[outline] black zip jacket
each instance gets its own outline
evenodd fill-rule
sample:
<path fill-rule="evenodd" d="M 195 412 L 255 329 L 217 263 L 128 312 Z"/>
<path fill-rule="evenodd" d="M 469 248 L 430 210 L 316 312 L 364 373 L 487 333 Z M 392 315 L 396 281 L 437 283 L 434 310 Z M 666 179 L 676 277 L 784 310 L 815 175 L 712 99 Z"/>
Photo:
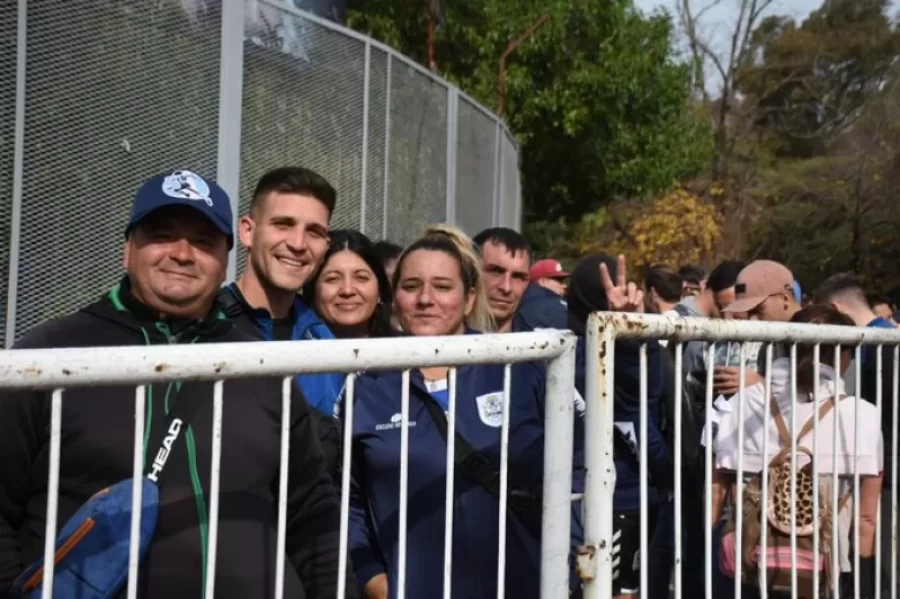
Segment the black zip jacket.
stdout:
<path fill-rule="evenodd" d="M 336 418 L 327 416 L 318 410 L 310 408 L 309 412 L 325 456 L 326 468 L 334 480 L 337 489 L 341 489 L 341 482 L 339 474 L 341 455 L 341 442 L 339 426 Z M 246 337 L 250 341 L 261 341 L 266 340 L 253 315 L 254 310 L 246 301 L 234 285 L 234 293 L 227 289 L 222 289 L 219 294 L 219 303 L 225 314 Z M 276 340 L 291 340 L 293 325 L 292 318 L 284 321 L 273 321 L 274 335 Z M 299 388 L 295 376 L 295 390 Z"/>
<path fill-rule="evenodd" d="M 225 382 L 220 488 L 220 500 L 215 593 L 220 599 L 270 598 L 274 593 L 280 442 L 281 382 L 277 379 L 238 379 Z M 187 381 L 181 385 L 156 384 L 147 389 L 147 421 L 154 432 L 165 426 L 166 402 L 193 401 L 198 403 L 188 429 L 176 442 L 161 481 L 159 518 L 153 542 L 139 574 L 139 595 L 144 599 L 202 598 L 209 495 L 213 383 Z M 47 496 L 50 414 L 49 392 L 0 391 L 0 597 L 28 563 L 42 556 Z M 292 599 L 332 598 L 336 595 L 339 543 L 339 505 L 308 407 L 301 394 L 295 393 L 291 414 L 292 426 L 287 522 L 285 597 Z M 132 476 L 134 404 L 133 385 L 68 389 L 63 398 L 58 530 L 95 492 Z M 38 327 L 27 335 L 15 348 L 47 348 L 244 341 L 248 340 L 229 321 L 212 316 L 204 321 L 164 321 L 130 295 L 127 279 L 110 295 L 78 312 Z M 357 588 L 348 571 L 348 590 Z"/>

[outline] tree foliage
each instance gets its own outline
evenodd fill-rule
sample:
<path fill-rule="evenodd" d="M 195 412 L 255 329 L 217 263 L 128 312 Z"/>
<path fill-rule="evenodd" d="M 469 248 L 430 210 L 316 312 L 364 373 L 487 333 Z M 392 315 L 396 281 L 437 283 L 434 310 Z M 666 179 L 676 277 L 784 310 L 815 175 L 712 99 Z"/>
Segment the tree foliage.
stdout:
<path fill-rule="evenodd" d="M 551 19 L 510 56 L 508 67 L 506 117 L 522 146 L 523 191 L 527 221 L 563 218 L 574 219 L 617 198 L 646 196 L 671 186 L 680 177 L 696 172 L 707 161 L 711 145 L 708 129 L 689 107 L 689 68 L 672 60 L 672 24 L 666 14 L 646 16 L 636 10 L 630 0 L 459 0 L 441 3 L 435 46 L 437 69 L 487 106 L 497 106 L 498 62 L 506 47 L 545 14 Z M 424 63 L 427 55 L 428 2 L 399 3 L 392 0 L 358 0 L 349 2 L 349 22 L 357 28 L 387 42 Z"/>
<path fill-rule="evenodd" d="M 617 254 L 625 254 L 631 264 L 638 268 L 659 264 L 679 265 L 709 262 L 713 257 L 722 233 L 720 215 L 714 203 L 709 200 L 709 193 L 719 193 L 719 189 L 713 188 L 707 192 L 706 198 L 685 187 L 678 187 L 655 198 L 648 204 L 629 203 L 614 208 L 599 221 L 586 218 L 581 221 L 575 242 L 577 254 L 582 254 L 600 251 Z"/>
<path fill-rule="evenodd" d="M 840 271 L 854 271 L 875 291 L 886 293 L 900 285 L 896 270 L 898 255 L 893 241 L 900 231 L 893 200 L 900 178 L 894 174 L 900 164 L 900 111 L 895 107 L 900 96 L 895 65 L 900 54 L 900 33 L 887 15 L 888 2 L 881 0 L 827 0 L 800 25 L 785 17 L 770 17 L 763 22 L 753 36 L 756 60 L 743 66 L 739 81 L 747 102 L 754 104 L 752 127 L 770 150 L 771 162 L 757 161 L 757 197 L 763 208 L 751 231 L 747 253 L 779 259 L 790 265 L 803 285 L 815 286 L 828 275 Z"/>
<path fill-rule="evenodd" d="M 764 20 L 753 34 L 749 54 L 738 74 L 738 88 L 754 105 L 754 124 L 769 135 L 779 156 L 808 158 L 825 153 L 829 142 L 853 124 L 867 101 L 881 89 L 900 49 L 900 34 L 892 25 L 886 13 L 888 0 L 830 0 L 798 26 L 790 17 L 772 16 Z"/>

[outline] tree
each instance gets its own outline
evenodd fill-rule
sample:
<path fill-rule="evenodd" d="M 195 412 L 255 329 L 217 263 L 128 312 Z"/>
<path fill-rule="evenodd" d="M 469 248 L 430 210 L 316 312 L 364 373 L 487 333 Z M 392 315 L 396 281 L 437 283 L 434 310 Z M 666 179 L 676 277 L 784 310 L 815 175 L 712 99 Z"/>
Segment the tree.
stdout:
<path fill-rule="evenodd" d="M 900 274 L 896 267 L 900 253 L 895 241 L 900 234 L 900 218 L 895 209 L 896 190 L 900 187 L 900 124 L 900 82 L 893 81 L 887 88 L 871 97 L 851 128 L 829 144 L 827 156 L 789 163 L 773 173 L 771 205 L 754 227 L 750 247 L 753 253 L 777 259 L 791 265 L 798 279 L 806 286 L 815 286 L 831 273 L 842 271 L 855 271 L 873 291 L 888 293 L 900 285 Z"/>
<path fill-rule="evenodd" d="M 620 197 L 644 197 L 671 186 L 679 177 L 696 172 L 708 159 L 710 137 L 700 118 L 686 108 L 689 97 L 689 66 L 675 62 L 672 53 L 672 26 L 667 14 L 643 16 L 629 0 L 460 0 L 442 3 L 436 42 L 437 69 L 487 106 L 495 106 L 498 84 L 497 62 L 507 45 L 546 13 L 552 19 L 510 57 L 507 79 L 507 118 L 520 143 L 526 221 L 563 218 L 572 220 Z M 420 61 L 426 60 L 428 6 L 426 2 L 399 3 L 388 0 L 350 1 L 350 22 L 359 29 L 391 44 Z"/>
<path fill-rule="evenodd" d="M 720 4 L 721 0 L 707 0 L 703 5 L 693 0 L 679 0 L 678 5 L 679 18 L 690 49 L 693 67 L 693 89 L 698 90 L 710 109 L 710 114 L 713 124 L 715 144 L 711 175 L 714 180 L 728 180 L 730 163 L 741 128 L 735 124 L 735 113 L 739 114 L 742 102 L 738 96 L 737 74 L 739 69 L 748 62 L 752 47 L 752 36 L 766 11 L 772 6 L 774 0 L 739 0 L 736 16 L 728 26 L 728 36 L 726 48 L 722 50 L 704 34 L 703 18 L 711 9 Z M 712 103 L 707 88 L 707 65 L 711 65 L 713 71 L 719 82 L 719 95 Z"/>
<path fill-rule="evenodd" d="M 755 107 L 754 124 L 772 140 L 778 156 L 809 157 L 823 154 L 829 142 L 852 126 L 867 101 L 881 89 L 900 51 L 900 34 L 886 15 L 888 0 L 828 0 L 799 26 L 790 18 L 774 16 L 765 19 L 752 35 L 749 52 L 736 78 L 738 90 L 752 101 Z"/>
<path fill-rule="evenodd" d="M 574 235 L 574 250 L 577 255 L 601 251 L 612 254 L 623 253 L 636 268 L 663 264 L 677 267 L 686 264 L 711 262 L 715 258 L 716 250 L 722 235 L 722 218 L 710 197 L 720 193 L 721 189 L 715 186 L 699 192 L 685 187 L 679 187 L 658 196 L 650 203 L 631 202 L 622 204 L 594 215 L 585 215 Z"/>

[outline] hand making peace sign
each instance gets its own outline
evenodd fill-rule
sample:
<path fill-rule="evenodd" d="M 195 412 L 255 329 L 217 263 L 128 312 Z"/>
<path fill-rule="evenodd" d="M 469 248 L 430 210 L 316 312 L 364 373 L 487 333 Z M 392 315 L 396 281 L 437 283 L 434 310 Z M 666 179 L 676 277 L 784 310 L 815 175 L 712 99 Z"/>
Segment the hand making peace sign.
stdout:
<path fill-rule="evenodd" d="M 606 264 L 600 263 L 600 276 L 608 301 L 609 311 L 644 313 L 644 292 L 633 282 L 627 282 L 626 261 L 624 255 L 620 254 L 617 259 L 615 285 L 613 282 Z"/>

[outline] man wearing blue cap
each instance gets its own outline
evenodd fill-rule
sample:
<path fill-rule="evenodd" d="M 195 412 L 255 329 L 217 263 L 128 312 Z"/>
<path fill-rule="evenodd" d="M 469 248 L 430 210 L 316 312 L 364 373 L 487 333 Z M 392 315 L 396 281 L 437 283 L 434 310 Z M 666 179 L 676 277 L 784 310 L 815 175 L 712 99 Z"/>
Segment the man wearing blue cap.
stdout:
<path fill-rule="evenodd" d="M 228 251 L 233 245 L 233 219 L 228 196 L 219 186 L 186 169 L 151 178 L 138 189 L 125 233 L 124 264 L 126 275 L 105 297 L 75 313 L 44 324 L 29 333 L 15 348 L 49 348 L 247 341 L 246 337 L 217 309 L 216 295 L 225 278 Z M 220 505 L 215 586 L 217 599 L 271 596 L 276 566 L 276 521 L 280 456 L 281 384 L 278 379 L 232 380 L 225 384 Z M 161 475 L 146 474 L 159 485 L 159 515 L 152 543 L 140 567 L 139 594 L 145 598 L 202 597 L 208 553 L 208 504 L 211 455 L 213 384 L 206 381 L 147 385 L 145 449 L 157 447 L 178 417 L 184 433 L 174 437 Z M 4 596 L 14 579 L 41 553 L 48 492 L 42 486 L 48 467 L 49 394 L 43 392 L 2 391 L 0 401 L 0 596 Z M 285 597 L 335 597 L 337 584 L 339 533 L 339 508 L 305 399 L 299 393 L 292 404 L 286 555 Z M 96 493 L 132 477 L 134 390 L 131 386 L 68 389 L 63 407 L 58 509 L 61 525 Z"/>

